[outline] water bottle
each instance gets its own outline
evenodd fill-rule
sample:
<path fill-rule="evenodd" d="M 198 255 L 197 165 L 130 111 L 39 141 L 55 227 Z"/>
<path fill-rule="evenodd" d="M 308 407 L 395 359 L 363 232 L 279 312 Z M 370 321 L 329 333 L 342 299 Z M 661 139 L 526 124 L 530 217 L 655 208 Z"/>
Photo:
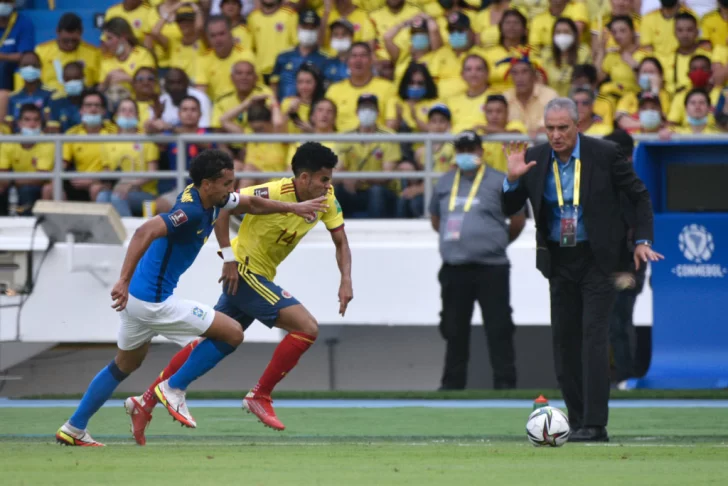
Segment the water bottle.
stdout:
<path fill-rule="evenodd" d="M 19 197 L 17 189 L 15 186 L 10 186 L 8 194 L 8 210 L 10 216 L 17 216 L 18 212 L 18 207 Z"/>
<path fill-rule="evenodd" d="M 533 401 L 533 410 L 544 407 L 549 406 L 549 402 L 548 401 L 543 395 L 539 395 L 539 397 Z"/>

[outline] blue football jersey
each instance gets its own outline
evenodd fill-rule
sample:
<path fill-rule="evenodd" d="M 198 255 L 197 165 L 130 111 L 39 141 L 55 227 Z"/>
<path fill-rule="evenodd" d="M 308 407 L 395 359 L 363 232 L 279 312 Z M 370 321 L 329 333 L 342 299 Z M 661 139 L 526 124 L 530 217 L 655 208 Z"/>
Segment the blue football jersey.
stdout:
<path fill-rule="evenodd" d="M 130 294 L 143 301 L 156 303 L 165 301 L 173 292 L 181 276 L 192 264 L 212 231 L 219 212 L 219 207 L 205 209 L 202 205 L 198 190 L 190 184 L 178 197 L 175 205 L 170 212 L 160 215 L 167 226 L 168 234 L 152 243 L 141 259 L 133 275 L 129 289 Z"/>

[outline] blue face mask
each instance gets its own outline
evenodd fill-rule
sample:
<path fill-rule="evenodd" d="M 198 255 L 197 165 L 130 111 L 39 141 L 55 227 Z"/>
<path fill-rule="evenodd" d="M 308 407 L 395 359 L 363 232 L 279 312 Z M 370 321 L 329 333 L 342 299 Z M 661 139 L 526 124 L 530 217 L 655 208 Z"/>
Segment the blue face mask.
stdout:
<path fill-rule="evenodd" d="M 139 123 L 137 119 L 133 117 L 129 117 L 117 116 L 116 119 L 116 123 L 120 128 L 125 130 L 132 129 L 136 129 Z"/>
<path fill-rule="evenodd" d="M 638 80 L 638 84 L 640 88 L 644 91 L 649 90 L 651 87 L 651 76 L 648 74 L 640 74 Z"/>
<path fill-rule="evenodd" d="M 462 49 L 466 47 L 468 43 L 468 39 L 467 32 L 451 32 L 449 35 L 449 43 L 453 49 Z"/>
<path fill-rule="evenodd" d="M 417 100 L 421 99 L 425 96 L 426 92 L 426 88 L 423 86 L 407 86 L 407 95 L 409 99 Z"/>
<path fill-rule="evenodd" d="M 24 66 L 19 69 L 19 73 L 24 81 L 28 82 L 32 82 L 36 81 L 40 78 L 41 74 L 41 70 L 33 66 Z"/>
<path fill-rule="evenodd" d="M 0 17 L 9 17 L 13 11 L 14 9 L 14 4 L 12 3 L 0 3 Z"/>
<path fill-rule="evenodd" d="M 39 128 L 31 128 L 21 127 L 20 131 L 22 135 L 29 136 L 36 136 L 41 134 L 41 129 Z"/>
<path fill-rule="evenodd" d="M 84 88 L 84 84 L 83 80 L 72 80 L 64 83 L 64 88 L 67 95 L 72 96 L 77 96 L 82 93 Z"/>
<path fill-rule="evenodd" d="M 461 170 L 466 171 L 471 171 L 477 169 L 480 165 L 480 160 L 475 154 L 467 153 L 457 153 L 455 157 L 455 161 L 457 165 Z"/>
<path fill-rule="evenodd" d="M 411 35 L 411 43 L 412 47 L 416 50 L 427 50 L 430 46 L 429 38 L 428 34 L 424 33 L 416 33 Z"/>
<path fill-rule="evenodd" d="M 98 114 L 83 114 L 81 118 L 83 124 L 94 127 L 100 126 L 102 123 L 102 115 Z"/>
<path fill-rule="evenodd" d="M 700 126 L 707 125 L 708 120 L 707 116 L 699 118 L 695 118 L 690 116 L 687 116 L 687 121 L 689 125 L 694 126 Z"/>

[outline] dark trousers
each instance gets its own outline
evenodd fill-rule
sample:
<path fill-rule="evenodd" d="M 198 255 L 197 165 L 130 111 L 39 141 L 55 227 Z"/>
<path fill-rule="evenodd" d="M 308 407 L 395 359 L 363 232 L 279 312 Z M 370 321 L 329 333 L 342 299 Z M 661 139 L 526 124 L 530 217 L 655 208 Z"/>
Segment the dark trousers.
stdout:
<path fill-rule="evenodd" d="M 635 376 L 634 366 L 635 344 L 635 331 L 633 321 L 633 313 L 637 297 L 643 288 L 645 276 L 644 271 L 635 273 L 636 284 L 634 288 L 624 290 L 617 293 L 616 300 L 609 320 L 609 339 L 612 350 L 615 372 L 615 379 L 617 383 Z"/>
<path fill-rule="evenodd" d="M 477 300 L 481 310 L 493 374 L 494 388 L 514 388 L 516 383 L 515 358 L 513 336 L 515 329 L 511 316 L 509 279 L 510 265 L 485 265 L 475 264 L 455 265 L 443 264 L 438 276 L 441 287 L 442 309 L 439 330 L 447 343 L 444 370 L 441 383 L 443 389 L 464 389 L 466 385 L 470 346 L 470 335 L 474 305 Z"/>
<path fill-rule="evenodd" d="M 550 245 L 552 275 L 550 281 L 551 319 L 556 374 L 567 408 L 572 429 L 591 426 L 606 426 L 608 421 L 609 379 L 609 319 L 615 299 L 616 292 L 612 278 L 601 271 L 597 266 L 588 243 L 580 243 L 576 248 L 561 248 L 557 245 Z"/>

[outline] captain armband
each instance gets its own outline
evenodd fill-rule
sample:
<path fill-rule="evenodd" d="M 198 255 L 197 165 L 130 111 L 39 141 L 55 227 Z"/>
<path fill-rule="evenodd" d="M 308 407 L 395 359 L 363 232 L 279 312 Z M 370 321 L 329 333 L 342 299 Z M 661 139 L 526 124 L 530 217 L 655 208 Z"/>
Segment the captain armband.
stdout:
<path fill-rule="evenodd" d="M 237 192 L 233 192 L 231 193 L 230 193 L 227 201 L 223 207 L 222 208 L 226 210 L 231 210 L 236 209 L 240 201 L 240 194 Z"/>

